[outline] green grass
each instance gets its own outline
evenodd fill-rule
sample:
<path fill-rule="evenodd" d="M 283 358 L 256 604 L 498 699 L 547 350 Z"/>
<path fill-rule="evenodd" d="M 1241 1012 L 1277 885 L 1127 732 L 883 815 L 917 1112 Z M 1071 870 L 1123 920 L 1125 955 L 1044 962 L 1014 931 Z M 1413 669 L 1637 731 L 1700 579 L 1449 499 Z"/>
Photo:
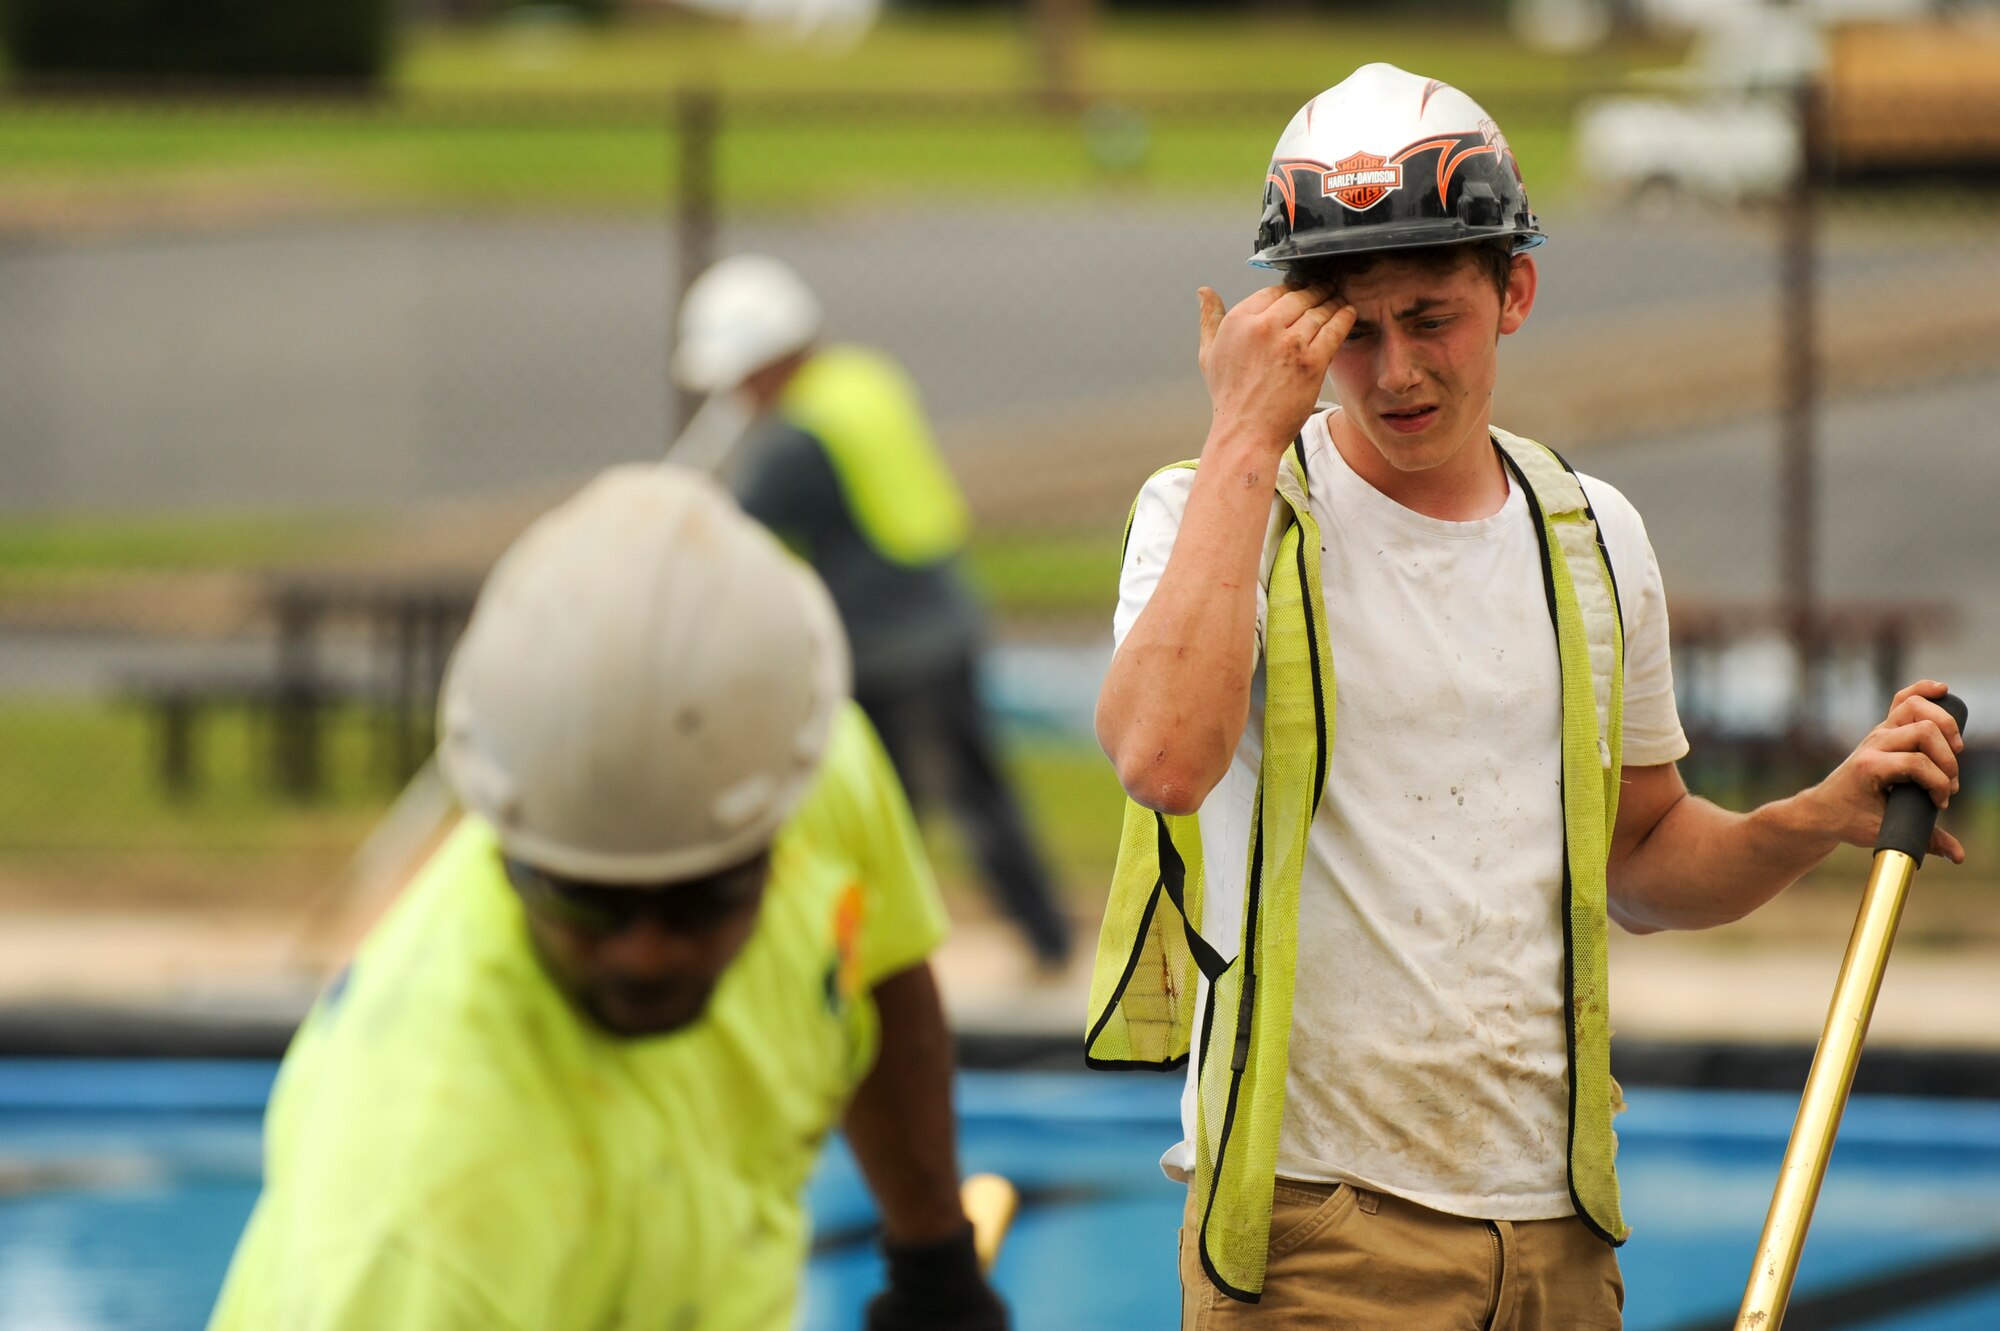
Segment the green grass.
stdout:
<path fill-rule="evenodd" d="M 115 898 L 154 893 L 221 902 L 268 890 L 295 897 L 329 886 L 394 795 L 369 718 L 354 709 L 334 714 L 325 735 L 326 796 L 310 805 L 292 802 L 267 789 L 263 728 L 241 709 L 220 709 L 205 723 L 200 738 L 200 790 L 185 801 L 169 798 L 160 786 L 152 721 L 138 705 L 70 702 L 0 703 L 0 852 L 10 884 L 40 881 L 94 897 Z M 1036 831 L 1060 880 L 1071 891 L 1100 891 L 1115 857 L 1122 797 L 1103 755 L 1086 741 L 1027 735 L 1010 744 L 1009 760 Z M 932 817 L 925 828 L 945 877 L 963 880 L 969 872 L 954 830 Z"/>
<path fill-rule="evenodd" d="M 1100 894 L 1115 863 L 1125 799 L 1109 760 L 1091 741 L 1036 736 L 1017 740 L 1011 748 L 1011 766 L 1031 819 L 1048 855 L 1071 883 L 1083 882 Z"/>
<path fill-rule="evenodd" d="M 1099 617 L 1107 626 L 1116 600 L 1122 535 L 1118 530 L 1042 531 L 987 530 L 976 534 L 967 556 L 971 573 L 993 608 L 1002 615 Z"/>
<path fill-rule="evenodd" d="M 1093 743 L 1078 739 L 1039 735 L 1014 737 L 1008 746 L 1007 765 L 1036 839 L 1063 894 L 1081 903 L 1101 903 L 1115 863 L 1125 800 L 1109 762 Z M 927 810 L 921 822 L 925 841 L 941 879 L 950 886 L 971 885 L 979 875 L 954 824 L 938 810 Z"/>
<path fill-rule="evenodd" d="M 1006 91 L 1030 85 L 1034 77 L 1031 42 L 1025 28 L 1002 15 L 896 16 L 874 28 L 859 45 L 844 50 L 816 42 L 794 43 L 749 34 L 728 23 L 684 15 L 603 28 L 534 22 L 499 23 L 481 28 L 416 30 L 407 35 L 393 74 L 394 87 L 415 93 L 540 94 L 612 96 L 653 95 L 697 83 L 732 91 L 772 93 L 866 93 L 876 91 Z"/>
<path fill-rule="evenodd" d="M 229 513 L 206 514 L 74 514 L 16 515 L 0 526 L 0 594 L 73 589 L 80 580 L 103 586 L 128 575 L 145 574 L 156 587 L 159 575 L 239 571 L 336 559 L 363 549 L 383 550 L 389 521 L 356 514 Z M 1108 617 L 1116 594 L 1120 542 L 1117 530 L 990 530 L 977 533 L 968 554 L 969 569 L 994 610 L 1001 615 Z"/>
<path fill-rule="evenodd" d="M 755 37 L 729 24 L 682 16 L 602 30 L 530 22 L 412 33 L 396 66 L 395 86 L 415 92 L 544 92 L 622 95 L 670 90 L 695 82 L 741 92 L 1014 92 L 1040 86 L 1037 36 L 1020 15 L 989 12 L 957 15 L 891 15 L 850 50 Z M 1473 89 L 1563 88 L 1674 60 L 1674 48 L 1653 42 L 1620 42 L 1579 61 L 1527 50 L 1497 21 L 1398 20 L 1375 16 L 1111 15 L 1100 15 L 1080 44 L 1079 83 L 1094 95 L 1232 91 L 1301 102 L 1356 65 L 1385 60 Z"/>
<path fill-rule="evenodd" d="M 234 513 L 184 514 L 111 514 L 11 515 L 0 527 L 0 574 L 180 571 L 245 568 L 322 558 L 360 548 L 367 540 L 373 525 L 363 519 L 325 514 Z"/>
<path fill-rule="evenodd" d="M 162 607 L 172 604 L 177 587 L 189 588 L 203 575 L 320 563 L 366 549 L 387 524 L 354 515 L 234 512 L 213 514 L 20 514 L 0 524 L 0 607 L 45 610 L 100 593 L 126 593 Z"/>
<path fill-rule="evenodd" d="M 439 207 L 662 209 L 671 196 L 677 163 L 669 93 L 697 81 L 725 97 L 716 168 L 725 207 L 766 208 L 910 194 L 973 199 L 1045 196 L 1112 187 L 1165 193 L 1252 192 L 1288 111 L 1353 63 L 1389 58 L 1483 90 L 1541 194 L 1560 193 L 1566 174 L 1573 65 L 1521 51 L 1500 28 L 1325 19 L 1278 22 L 1117 17 L 1104 20 L 1088 45 L 1084 81 L 1092 95 L 1135 102 L 1145 114 L 1145 156 L 1132 172 L 1106 173 L 1082 119 L 1026 100 L 1038 83 L 1028 33 L 1000 15 L 892 19 L 848 53 L 767 44 L 719 24 L 686 21 L 569 32 L 518 26 L 411 34 L 387 99 L 178 103 L 61 100 L 15 104 L 0 122 L 0 198 L 29 213 L 127 212 L 165 195 L 277 201 L 306 208 Z M 1657 48 L 1626 47 L 1592 57 L 1595 78 L 1666 58 Z M 985 97 L 897 107 L 879 96 Z"/>
<path fill-rule="evenodd" d="M 204 736 L 201 792 L 184 803 L 165 798 L 156 777 L 156 756 L 148 718 L 136 705 L 13 701 L 0 705 L 0 885 L 12 901 L 29 899 L 37 882 L 57 901 L 133 899 L 140 895 L 222 903 L 270 892 L 296 900 L 328 887 L 393 795 L 367 717 L 352 711 L 336 714 L 327 734 L 328 795 L 322 802 L 300 806 L 265 789 L 261 731 L 241 711 L 215 715 Z M 1040 734 L 1010 735 L 1006 759 L 1035 831 L 1065 894 L 1081 903 L 1100 902 L 1115 861 L 1124 800 L 1108 760 L 1086 739 Z M 1973 849 L 1973 868 L 1941 870 L 1970 892 L 1986 883 L 2000 846 L 2000 791 L 1980 789 L 1968 807 L 1953 809 L 1950 826 Z M 932 813 L 923 825 L 941 877 L 959 888 L 976 878 L 954 826 Z M 1866 853 L 1852 850 L 1836 858 L 1815 879 L 1823 883 L 1858 885 Z M 1727 788 L 1709 792 L 1740 808 L 1751 793 Z"/>
<path fill-rule="evenodd" d="M 431 115 L 411 107 L 374 111 L 348 106 L 201 105 L 167 112 L 125 103 L 37 107 L 0 120 L 0 183 L 16 193 L 15 207 L 113 210 L 169 193 L 330 209 L 458 207 L 662 211 L 673 197 L 678 147 L 669 120 L 659 109 L 631 103 L 571 114 L 557 108 L 484 107 Z M 1145 157 L 1133 169 L 1109 170 L 1098 163 L 1079 119 L 1028 104 L 952 103 L 902 107 L 799 104 L 741 109 L 727 119 L 716 149 L 716 187 L 725 207 L 764 208 L 910 195 L 980 199 L 1067 196 L 1106 186 L 1183 193 L 1255 193 L 1282 112 L 1272 102 L 1213 114 L 1159 113 L 1150 118 Z"/>
<path fill-rule="evenodd" d="M 16 865 L 22 855 L 87 853 L 96 858 L 167 856 L 175 859 L 280 854 L 341 855 L 359 843 L 376 812 L 395 793 L 379 767 L 379 754 L 365 718 L 353 713 L 336 714 L 325 735 L 328 798 L 312 805 L 295 804 L 267 791 L 262 774 L 264 732 L 240 709 L 219 710 L 201 727 L 198 769 L 202 779 L 200 794 L 183 802 L 167 798 L 157 779 L 157 754 L 150 719 L 137 704 L 10 701 L 0 705 L 0 852 Z"/>

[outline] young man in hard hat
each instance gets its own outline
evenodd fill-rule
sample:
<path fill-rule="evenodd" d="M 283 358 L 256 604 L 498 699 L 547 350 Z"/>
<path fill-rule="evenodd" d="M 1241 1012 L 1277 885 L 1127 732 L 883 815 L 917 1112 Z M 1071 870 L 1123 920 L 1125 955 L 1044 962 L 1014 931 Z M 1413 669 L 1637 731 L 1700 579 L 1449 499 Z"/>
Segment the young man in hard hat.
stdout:
<path fill-rule="evenodd" d="M 1917 780 L 1941 805 L 1957 785 L 1959 739 L 1929 680 L 1899 692 L 1884 721 L 1822 784 L 1744 816 L 1689 796 L 1674 764 L 1687 748 L 1675 711 L 1662 583 L 1640 517 L 1618 491 L 1490 423 L 1498 341 L 1530 315 L 1541 234 L 1505 138 L 1464 93 L 1385 65 L 1369 65 L 1304 106 L 1282 135 L 1270 169 L 1254 258 L 1287 278 L 1230 308 L 1202 289 L 1200 359 L 1214 411 L 1199 467 L 1167 469 L 1145 484 L 1132 520 L 1115 625 L 1119 646 L 1099 699 L 1098 734 L 1132 800 L 1093 983 L 1089 1056 L 1101 1067 L 1189 1064 L 1183 1138 L 1162 1165 L 1191 1184 L 1182 1238 L 1183 1326 L 1616 1328 L 1623 1295 L 1613 1247 L 1625 1239 L 1615 1169 L 1604 941 L 1610 919 L 1635 932 L 1716 925 L 1754 910 L 1842 843 L 1871 843 L 1888 782 Z M 1932 848 L 1957 862 L 1963 851 L 1941 831 Z M 1335 402 L 1315 405 L 1329 374 Z"/>
<path fill-rule="evenodd" d="M 268 1114 L 266 1183 L 210 1324 L 219 1331 L 671 1328 L 759 1331 L 791 1325 L 809 1234 L 801 1194 L 826 1133 L 840 1124 L 882 1212 L 891 1281 L 865 1322 L 873 1331 L 999 1331 L 1006 1314 L 980 1274 L 957 1190 L 948 1040 L 927 960 L 945 923 L 900 791 L 866 723 L 846 699 L 847 660 L 836 613 L 816 579 L 709 481 L 664 467 L 614 469 L 529 528 L 492 571 L 444 681 L 440 762 L 468 813 L 310 1016 L 284 1060 Z"/>
<path fill-rule="evenodd" d="M 1001 767 L 989 719 L 974 685 L 983 634 L 983 611 L 957 565 L 970 526 L 966 504 L 937 448 L 908 375 L 883 353 L 853 345 L 819 345 L 823 318 L 818 300 L 794 270 L 772 257 L 745 254 L 723 259 L 697 278 L 682 305 L 672 371 L 682 387 L 705 394 L 732 394 L 754 413 L 754 423 L 730 470 L 731 483 L 745 510 L 774 529 L 821 572 L 841 613 L 853 652 L 856 699 L 873 722 L 907 788 L 921 806 L 934 782 L 959 822 L 1000 905 L 1024 934 L 1042 968 L 1057 971 L 1069 953 L 1071 935 L 1025 817 Z"/>

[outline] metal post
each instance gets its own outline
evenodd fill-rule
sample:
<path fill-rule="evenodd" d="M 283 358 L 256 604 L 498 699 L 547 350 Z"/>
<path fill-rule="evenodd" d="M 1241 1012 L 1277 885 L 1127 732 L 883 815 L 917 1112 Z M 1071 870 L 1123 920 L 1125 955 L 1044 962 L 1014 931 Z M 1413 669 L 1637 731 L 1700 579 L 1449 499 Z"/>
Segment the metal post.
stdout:
<path fill-rule="evenodd" d="M 278 625 L 277 668 L 272 749 L 274 785 L 293 799 L 308 800 L 318 795 L 321 785 L 320 727 L 324 700 L 316 640 L 323 623 L 324 603 L 312 587 L 300 586 L 278 592 L 275 617 Z"/>
<path fill-rule="evenodd" d="M 671 327 L 692 282 L 713 261 L 716 225 L 716 144 L 720 118 L 718 97 L 711 88 L 684 88 L 677 97 L 674 124 L 677 153 L 676 197 L 674 210 L 676 245 L 676 285 L 669 317 Z M 676 387 L 668 443 L 680 437 L 700 404 L 700 395 Z"/>
<path fill-rule="evenodd" d="M 1081 98 L 1080 51 L 1081 39 L 1091 7 L 1091 0 L 1035 0 L 1034 9 L 1043 98 L 1052 107 L 1063 109 L 1075 106 Z"/>
<path fill-rule="evenodd" d="M 1781 258 L 1781 329 L 1784 396 L 1780 478 L 1781 586 L 1785 624 L 1797 661 L 1793 722 L 1794 738 L 1803 738 L 1819 721 L 1821 635 L 1817 583 L 1817 487 L 1816 440 L 1817 356 L 1815 327 L 1816 237 L 1816 194 L 1821 151 L 1817 81 L 1802 77 L 1793 94 L 1799 149 L 1794 181 L 1784 210 Z"/>

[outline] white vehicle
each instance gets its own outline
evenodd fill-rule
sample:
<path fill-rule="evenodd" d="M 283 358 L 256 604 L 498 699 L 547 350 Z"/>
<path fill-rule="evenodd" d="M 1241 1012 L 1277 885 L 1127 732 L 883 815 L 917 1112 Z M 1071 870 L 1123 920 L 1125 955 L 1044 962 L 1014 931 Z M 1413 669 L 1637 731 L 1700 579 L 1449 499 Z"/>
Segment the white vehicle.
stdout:
<path fill-rule="evenodd" d="M 1795 10 L 1759 9 L 1719 11 L 1699 31 L 1684 67 L 1636 76 L 1634 81 L 1653 91 L 1592 99 L 1580 109 L 1574 151 L 1582 177 L 1598 188 L 1626 198 L 1693 197 L 1732 203 L 1776 196 L 1795 178 L 1800 139 L 1792 91 L 1824 65 L 1824 48 L 1815 25 Z"/>
<path fill-rule="evenodd" d="M 1795 178 L 1800 139 L 1795 92 L 1808 79 L 1822 92 L 1821 166 L 1840 179 L 1990 175 L 2000 171 L 2000 9 L 1983 5 L 1901 19 L 1859 19 L 1837 9 L 1836 0 L 1822 0 L 1815 10 L 1790 7 L 1729 10 L 1701 29 L 1685 66 L 1634 78 L 1644 91 L 1590 101 L 1579 112 L 1575 152 L 1582 176 L 1602 189 L 1626 196 L 1671 194 L 1740 201 L 1779 195 Z M 1865 0 L 1841 0 L 1851 12 Z"/>
<path fill-rule="evenodd" d="M 1585 106 L 1580 113 L 1574 150 L 1582 175 L 1596 187 L 1622 199 L 1648 204 L 1687 197 L 1736 204 L 1779 196 L 1795 176 L 1799 140 L 1791 103 L 1782 97 L 1742 95 L 1709 99 L 1672 100 L 1662 97 L 1608 97 Z"/>

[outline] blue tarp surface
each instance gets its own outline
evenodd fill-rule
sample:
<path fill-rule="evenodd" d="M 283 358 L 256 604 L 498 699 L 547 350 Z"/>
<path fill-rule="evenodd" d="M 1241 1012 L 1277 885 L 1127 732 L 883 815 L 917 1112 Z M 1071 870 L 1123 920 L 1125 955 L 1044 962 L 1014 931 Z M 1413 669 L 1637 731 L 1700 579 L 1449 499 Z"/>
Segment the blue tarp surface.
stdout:
<path fill-rule="evenodd" d="M 0 1329 L 29 1331 L 190 1331 L 201 1326 L 257 1187 L 259 1119 L 275 1068 L 267 1063 L 0 1059 L 0 1176 L 35 1180 L 0 1193 Z M 1006 1173 L 1027 1199 L 996 1273 L 1022 1328 L 1156 1329 L 1176 1323 L 1175 1236 L 1183 1193 L 1159 1174 L 1157 1156 L 1176 1135 L 1177 1078 L 1136 1075 L 964 1073 L 959 1087 L 964 1168 Z M 1880 1331 L 1987 1331 L 2000 1326 L 2000 1103 L 1856 1097 L 1849 1105 L 1793 1301 L 1830 1296 L 1844 1311 L 1838 1324 Z M 1619 1126 L 1627 1212 L 1637 1231 L 1622 1253 L 1630 1331 L 1688 1331 L 1733 1316 L 1796 1105 L 1795 1096 L 1716 1091 L 1635 1090 Z M 803 1331 L 847 1331 L 880 1278 L 876 1255 L 862 1236 L 872 1210 L 849 1157 L 836 1143 L 813 1184 L 812 1204 L 823 1242 L 809 1277 Z"/>

